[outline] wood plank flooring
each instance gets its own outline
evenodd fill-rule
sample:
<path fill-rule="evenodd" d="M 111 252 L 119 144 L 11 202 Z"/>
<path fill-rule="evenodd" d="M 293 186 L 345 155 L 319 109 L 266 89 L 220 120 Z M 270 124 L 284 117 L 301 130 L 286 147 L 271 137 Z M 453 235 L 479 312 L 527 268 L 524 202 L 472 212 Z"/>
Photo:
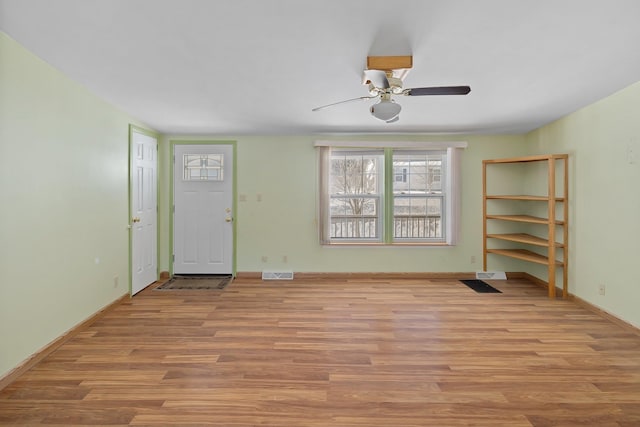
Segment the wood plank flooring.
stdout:
<path fill-rule="evenodd" d="M 276 282 L 242 279 L 219 291 L 147 291 L 118 306 L 0 392 L 0 425 L 118 425 L 153 426 L 184 425 L 312 427 L 321 426 L 359 427 L 460 426 L 640 426 L 640 336 L 565 300 L 548 300 L 545 290 L 523 280 L 491 281 L 503 294 L 478 294 L 455 280 L 303 280 Z"/>

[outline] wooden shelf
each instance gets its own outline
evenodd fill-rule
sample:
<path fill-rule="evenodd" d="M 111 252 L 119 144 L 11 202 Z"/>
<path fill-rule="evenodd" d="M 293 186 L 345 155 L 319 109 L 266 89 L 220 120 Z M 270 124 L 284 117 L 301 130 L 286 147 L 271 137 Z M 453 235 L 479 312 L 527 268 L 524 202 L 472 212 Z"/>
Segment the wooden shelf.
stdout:
<path fill-rule="evenodd" d="M 568 154 L 552 154 L 550 155 L 543 155 L 525 156 L 510 158 L 495 159 L 491 159 L 483 160 L 484 164 L 513 163 L 532 162 L 543 161 L 547 161 L 551 159 L 556 160 L 568 160 Z"/>
<path fill-rule="evenodd" d="M 540 238 L 529 234 L 523 233 L 514 233 L 512 234 L 487 234 L 486 238 L 490 238 L 503 240 L 522 243 L 539 246 L 548 247 L 550 242 L 546 239 Z M 564 244 L 559 242 L 555 242 L 555 246 L 559 248 L 563 248 Z"/>
<path fill-rule="evenodd" d="M 544 256 L 525 249 L 487 249 L 487 253 L 490 253 L 509 257 L 545 265 L 549 264 L 549 259 Z M 560 261 L 555 261 L 555 264 L 559 266 L 564 264 Z"/>
<path fill-rule="evenodd" d="M 546 218 L 538 217 L 527 215 L 486 215 L 486 219 L 490 219 L 510 221 L 529 223 L 540 224 L 548 224 L 549 220 Z M 555 224 L 558 225 L 563 225 L 565 221 L 557 220 L 556 219 Z"/>
<path fill-rule="evenodd" d="M 549 197 L 545 196 L 520 195 L 519 195 L 487 195 L 486 198 L 496 200 L 512 200 L 535 201 L 549 202 Z M 555 200 L 557 202 L 563 202 L 564 198 L 560 197 L 556 197 Z"/>
<path fill-rule="evenodd" d="M 567 271 L 568 255 L 568 154 L 549 154 L 531 156 L 483 160 L 482 180 L 483 198 L 483 270 L 488 271 L 487 254 L 494 254 L 539 264 L 547 266 L 548 296 L 555 299 L 555 289 L 557 267 L 562 269 L 563 297 L 568 297 L 568 275 Z M 540 166 L 518 166 L 514 173 L 518 168 L 525 175 L 530 171 L 535 171 L 537 180 L 542 171 L 546 172 L 546 186 L 542 187 L 542 182 L 535 186 L 537 193 L 547 194 L 547 196 L 508 193 L 519 187 L 517 182 L 513 184 L 500 175 L 502 182 L 494 188 L 488 188 L 487 170 L 502 169 L 504 164 L 514 165 L 539 161 Z M 490 238 L 494 246 L 499 246 L 500 242 L 510 242 L 513 249 L 505 248 L 489 248 L 487 243 Z M 524 224 L 536 224 L 536 234 L 547 237 L 543 238 L 529 234 Z M 544 255 L 525 249 L 532 246 L 543 248 Z M 521 224 L 521 226 L 514 224 L 507 226 L 495 221 L 508 221 Z M 511 233 L 515 227 L 520 227 L 522 232 Z M 503 202 L 488 204 L 488 200 L 499 200 Z M 540 217 L 529 214 L 541 213 L 548 217 Z M 523 204 L 518 201 L 535 202 Z M 519 212 L 522 214 L 511 214 L 507 212 Z M 488 233 L 488 228 L 492 228 L 492 233 Z M 556 169 L 563 171 L 559 175 Z M 492 212 L 488 213 L 489 206 Z M 503 192 L 507 194 L 495 194 Z"/>

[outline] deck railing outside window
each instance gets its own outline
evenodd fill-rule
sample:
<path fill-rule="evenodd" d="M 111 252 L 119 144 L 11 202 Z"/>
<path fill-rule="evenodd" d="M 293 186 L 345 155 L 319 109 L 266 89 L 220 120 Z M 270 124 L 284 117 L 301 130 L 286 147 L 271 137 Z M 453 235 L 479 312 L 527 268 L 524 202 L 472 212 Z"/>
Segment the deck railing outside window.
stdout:
<path fill-rule="evenodd" d="M 400 216 L 396 215 L 394 218 L 394 234 L 395 238 L 413 238 L 417 239 L 442 238 L 441 216 L 437 215 L 438 216 Z"/>
<path fill-rule="evenodd" d="M 411 215 L 400 216 L 396 215 L 394 218 L 394 236 L 399 239 L 406 238 L 421 239 L 438 238 L 442 238 L 441 216 L 437 215 L 425 215 L 421 216 Z M 374 216 L 363 216 L 335 215 L 331 217 L 331 238 L 336 239 L 344 238 L 347 239 L 373 239 L 377 238 L 376 230 L 378 230 L 378 218 Z"/>

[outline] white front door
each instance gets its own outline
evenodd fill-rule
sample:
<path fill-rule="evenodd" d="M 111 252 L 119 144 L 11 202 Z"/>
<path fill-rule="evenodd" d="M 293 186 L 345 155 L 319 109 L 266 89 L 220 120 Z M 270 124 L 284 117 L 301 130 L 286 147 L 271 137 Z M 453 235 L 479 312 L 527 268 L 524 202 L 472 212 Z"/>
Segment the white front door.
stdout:
<path fill-rule="evenodd" d="M 200 144 L 196 145 L 174 145 L 174 211 L 173 270 L 174 274 L 233 274 L 233 145 Z"/>
<path fill-rule="evenodd" d="M 157 280 L 157 152 L 157 138 L 133 130 L 131 140 L 131 169 L 132 173 L 131 192 L 131 214 L 132 244 L 131 263 L 132 267 L 131 294 L 135 294 Z"/>

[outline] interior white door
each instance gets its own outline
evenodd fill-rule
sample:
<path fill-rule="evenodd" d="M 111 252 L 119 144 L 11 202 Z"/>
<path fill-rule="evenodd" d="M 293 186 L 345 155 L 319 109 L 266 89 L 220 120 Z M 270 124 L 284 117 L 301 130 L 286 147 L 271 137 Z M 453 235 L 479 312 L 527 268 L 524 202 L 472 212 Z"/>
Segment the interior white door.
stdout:
<path fill-rule="evenodd" d="M 174 145 L 174 212 L 173 274 L 232 274 L 233 264 L 233 145 L 204 144 L 206 145 Z"/>
<path fill-rule="evenodd" d="M 157 280 L 157 157 L 157 139 L 134 130 L 131 139 L 131 168 L 132 172 L 131 195 L 131 217 L 132 242 L 131 263 L 132 267 L 131 294 L 135 294 Z"/>

